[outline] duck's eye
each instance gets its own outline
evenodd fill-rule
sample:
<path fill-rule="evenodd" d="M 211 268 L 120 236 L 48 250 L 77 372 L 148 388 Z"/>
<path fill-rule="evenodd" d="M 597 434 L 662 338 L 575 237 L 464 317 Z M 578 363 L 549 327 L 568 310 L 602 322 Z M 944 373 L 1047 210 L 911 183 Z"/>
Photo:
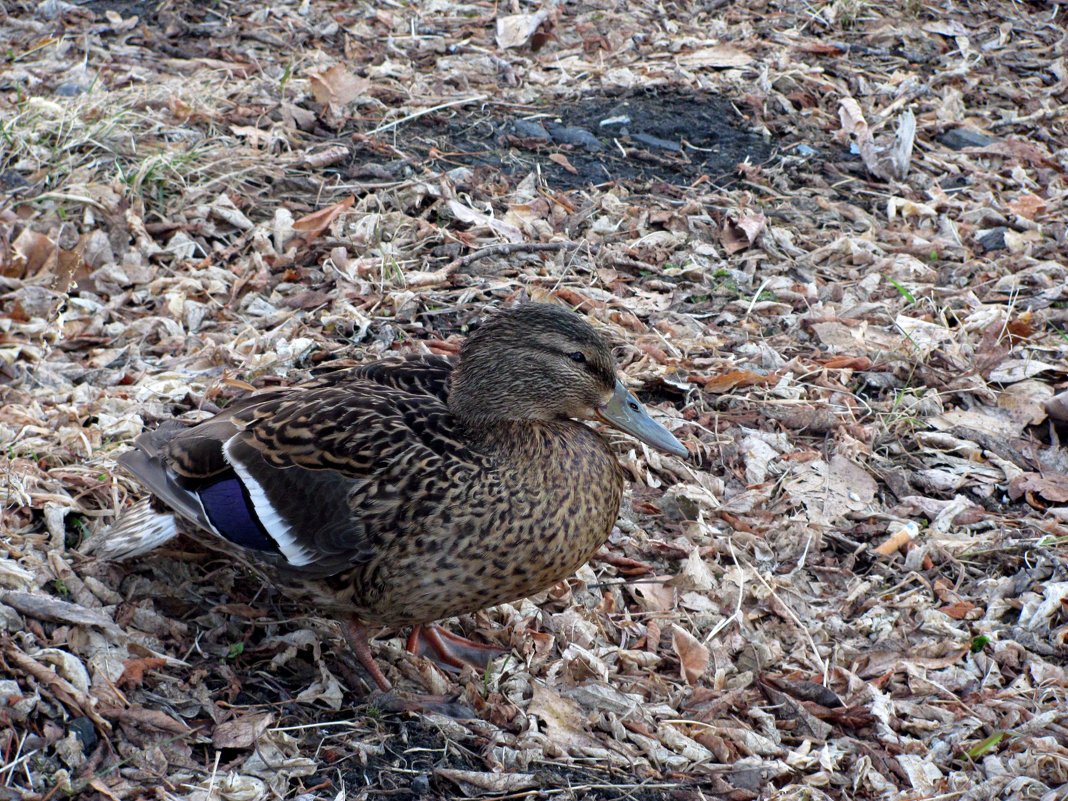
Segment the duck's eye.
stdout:
<path fill-rule="evenodd" d="M 578 363 L 586 363 L 586 357 L 584 353 L 580 351 L 576 351 L 567 355 L 573 362 Z"/>

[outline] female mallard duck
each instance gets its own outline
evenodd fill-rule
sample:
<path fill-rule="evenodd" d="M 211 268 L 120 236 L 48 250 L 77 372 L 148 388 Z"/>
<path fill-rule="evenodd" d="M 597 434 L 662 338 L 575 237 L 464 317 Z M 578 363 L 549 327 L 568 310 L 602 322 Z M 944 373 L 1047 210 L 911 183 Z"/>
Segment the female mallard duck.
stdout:
<path fill-rule="evenodd" d="M 143 502 L 112 527 L 96 551 L 112 558 L 141 553 L 176 535 L 176 514 L 214 536 L 215 544 L 326 610 L 350 620 L 345 633 L 357 657 L 383 690 L 391 686 L 370 655 L 364 625 L 415 626 L 408 648 L 432 650 L 445 664 L 486 664 L 488 648 L 424 624 L 529 596 L 569 576 L 606 541 L 618 514 L 624 475 L 605 440 L 581 420 L 600 420 L 668 453 L 687 455 L 682 443 L 652 418 L 616 377 L 610 348 L 583 318 L 558 306 L 532 303 L 495 315 L 464 342 L 458 362 L 435 356 L 392 358 L 330 374 L 299 385 L 251 393 L 208 421 L 187 427 L 173 421 L 142 437 L 118 461 L 169 509 Z"/>

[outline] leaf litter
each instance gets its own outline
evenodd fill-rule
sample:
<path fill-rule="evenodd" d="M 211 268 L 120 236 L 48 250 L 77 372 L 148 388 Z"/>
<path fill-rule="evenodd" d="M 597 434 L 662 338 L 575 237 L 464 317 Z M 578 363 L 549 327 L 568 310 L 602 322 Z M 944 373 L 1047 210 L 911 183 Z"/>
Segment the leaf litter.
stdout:
<path fill-rule="evenodd" d="M 1062 7 L 1055 4 L 828 4 L 570 5 L 235 3 L 216 6 L 177 2 L 8 3 L 0 13 L 0 368 L 3 517 L 0 532 L 0 798 L 201 799 L 480 798 L 797 799 L 830 798 L 1060 799 L 1068 793 L 1068 411 L 1068 268 Z M 78 550 L 142 493 L 114 464 L 130 438 L 172 416 L 199 420 L 246 389 L 392 353 L 450 352 L 487 309 L 522 298 L 555 299 L 579 308 L 613 340 L 625 379 L 692 451 L 685 461 L 612 437 L 632 482 L 607 547 L 572 579 L 541 594 L 448 624 L 513 649 L 485 675 L 446 676 L 402 649 L 401 632 L 383 631 L 375 644 L 394 680 L 411 691 L 460 692 L 474 719 L 416 716 L 380 707 L 339 643 L 337 627 L 182 537 L 137 563 L 101 564 Z M 735 131 L 719 167 L 709 168 L 720 121 Z"/>

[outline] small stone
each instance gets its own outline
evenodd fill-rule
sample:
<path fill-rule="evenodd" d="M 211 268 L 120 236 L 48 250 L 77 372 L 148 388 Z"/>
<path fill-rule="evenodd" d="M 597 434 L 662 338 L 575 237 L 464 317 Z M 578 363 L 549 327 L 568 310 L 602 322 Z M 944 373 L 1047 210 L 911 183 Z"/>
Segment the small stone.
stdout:
<path fill-rule="evenodd" d="M 666 140 L 651 135 L 639 133 L 631 134 L 631 139 L 638 143 L 655 149 L 666 150 L 673 152 L 678 152 L 682 149 L 679 143 Z"/>
<path fill-rule="evenodd" d="M 97 745 L 98 739 L 93 723 L 86 717 L 79 717 L 71 720 L 68 726 L 69 731 L 75 734 L 81 744 L 83 751 L 87 754 L 91 752 Z"/>
<path fill-rule="evenodd" d="M 1008 229 L 1004 226 L 1000 226 L 995 228 L 980 232 L 977 236 L 977 242 L 986 252 L 997 250 L 1001 250 L 1006 248 L 1006 233 Z"/>
<path fill-rule="evenodd" d="M 994 138 L 973 129 L 960 127 L 949 130 L 942 134 L 938 139 L 940 143 L 954 150 L 960 150 L 970 147 L 983 147 L 994 142 Z"/>
<path fill-rule="evenodd" d="M 413 794 L 419 797 L 423 797 L 429 794 L 430 790 L 430 782 L 429 777 L 425 774 L 421 774 L 414 777 L 410 784 L 410 788 Z"/>

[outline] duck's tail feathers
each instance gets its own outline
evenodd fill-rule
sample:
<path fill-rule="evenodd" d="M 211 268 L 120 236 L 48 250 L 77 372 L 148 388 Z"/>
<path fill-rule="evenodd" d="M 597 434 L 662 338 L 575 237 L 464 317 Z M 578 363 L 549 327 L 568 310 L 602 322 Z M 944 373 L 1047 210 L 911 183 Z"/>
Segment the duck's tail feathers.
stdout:
<path fill-rule="evenodd" d="M 142 555 L 166 543 L 178 534 L 177 516 L 169 511 L 158 511 L 151 498 L 145 498 L 128 509 L 108 528 L 88 539 L 80 549 L 82 553 L 106 560 L 120 561 Z"/>

